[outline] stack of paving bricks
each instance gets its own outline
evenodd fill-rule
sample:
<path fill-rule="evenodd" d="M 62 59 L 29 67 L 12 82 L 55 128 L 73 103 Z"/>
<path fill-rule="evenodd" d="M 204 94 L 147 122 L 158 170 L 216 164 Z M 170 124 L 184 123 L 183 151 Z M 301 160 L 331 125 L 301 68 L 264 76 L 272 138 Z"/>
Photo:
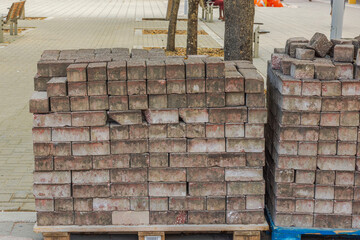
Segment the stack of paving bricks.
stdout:
<path fill-rule="evenodd" d="M 35 78 L 35 93 L 30 101 L 30 111 L 34 114 L 33 133 L 35 162 L 34 183 L 38 225 L 159 225 L 190 224 L 265 224 L 264 210 L 265 183 L 263 177 L 263 167 L 265 163 L 265 146 L 264 129 L 267 118 L 267 111 L 265 107 L 264 81 L 253 65 L 245 61 L 225 62 L 218 58 L 192 56 L 185 60 L 178 57 L 166 57 L 161 50 L 133 50 L 130 56 L 128 49 L 102 49 L 92 50 L 45 51 L 38 65 L 38 72 Z"/>
<path fill-rule="evenodd" d="M 360 36 L 354 39 L 341 39 L 329 41 L 324 34 L 316 33 L 309 42 L 306 38 L 292 38 L 287 41 L 285 49 L 276 49 L 268 68 L 267 94 L 268 106 L 268 123 L 266 127 L 266 165 L 265 178 L 267 182 L 267 204 L 276 226 L 284 226 L 332 228 L 360 228 L 360 163 L 357 157 L 360 153 L 359 145 L 360 75 L 360 54 L 359 50 Z"/>

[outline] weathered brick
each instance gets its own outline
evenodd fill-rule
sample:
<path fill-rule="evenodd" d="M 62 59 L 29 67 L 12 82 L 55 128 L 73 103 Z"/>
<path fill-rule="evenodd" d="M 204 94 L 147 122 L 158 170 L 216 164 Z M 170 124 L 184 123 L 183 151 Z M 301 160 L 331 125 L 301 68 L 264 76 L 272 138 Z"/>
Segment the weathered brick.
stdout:
<path fill-rule="evenodd" d="M 30 112 L 33 113 L 48 113 L 50 109 L 49 102 L 49 100 L 46 92 L 34 92 L 30 100 L 29 107 Z"/>
<path fill-rule="evenodd" d="M 111 225 L 112 221 L 111 214 L 111 212 L 107 212 L 104 211 L 100 212 L 76 212 L 75 215 L 75 224 L 78 225 Z"/>
<path fill-rule="evenodd" d="M 351 228 L 351 221 L 352 217 L 351 216 L 337 215 L 329 215 L 321 214 L 317 214 L 315 215 L 314 216 L 314 227 L 327 228 Z"/>
<path fill-rule="evenodd" d="M 144 80 L 140 80 L 136 81 L 127 81 L 127 94 L 130 95 L 143 95 L 147 94 L 146 81 Z"/>
<path fill-rule="evenodd" d="M 132 110 L 134 111 L 129 111 L 113 112 L 109 112 L 109 118 L 122 125 L 127 125 L 138 124 L 142 123 L 142 114 L 140 110 Z"/>
<path fill-rule="evenodd" d="M 354 67 L 352 63 L 346 63 L 338 62 L 334 62 L 335 68 L 335 78 L 338 79 L 342 80 L 347 79 L 353 79 L 354 77 Z"/>
<path fill-rule="evenodd" d="M 247 121 L 247 108 L 245 107 L 238 107 L 234 108 L 226 107 L 228 108 L 210 109 L 209 110 L 209 122 L 214 123 L 242 123 Z"/>
<path fill-rule="evenodd" d="M 165 196 L 163 197 L 182 196 L 186 196 L 186 183 L 149 183 L 149 195 L 152 196 L 156 196 L 160 197 Z"/>
<path fill-rule="evenodd" d="M 186 84 L 184 78 L 183 78 L 179 80 L 169 80 L 169 78 L 167 78 L 167 93 L 170 94 L 182 94 L 186 93 Z"/>
<path fill-rule="evenodd" d="M 67 79 L 64 77 L 53 77 L 55 78 L 51 78 L 50 81 L 47 82 L 47 96 L 49 97 L 62 96 L 66 96 L 67 94 L 67 84 L 66 86 Z"/>
<path fill-rule="evenodd" d="M 334 46 L 334 55 L 333 57 L 334 61 L 341 62 L 353 62 L 354 58 L 354 45 L 342 44 L 338 44 Z"/>
<path fill-rule="evenodd" d="M 60 170 L 87 170 L 92 168 L 92 161 L 91 157 L 87 156 L 82 156 L 84 157 L 78 156 L 64 156 L 62 157 L 55 157 L 54 160 L 54 166 L 55 170 L 59 171 Z"/>
<path fill-rule="evenodd" d="M 265 151 L 265 140 L 263 139 L 227 139 L 226 142 L 226 151 L 229 152 L 261 152 Z"/>
<path fill-rule="evenodd" d="M 34 165 L 35 171 L 49 171 L 53 170 L 54 167 L 53 158 L 52 156 L 47 156 L 45 157 L 35 157 L 35 167 Z"/>
<path fill-rule="evenodd" d="M 188 214 L 188 223 L 191 224 L 223 224 L 226 222 L 225 215 L 225 211 L 209 211 L 195 212 L 189 211 Z"/>
<path fill-rule="evenodd" d="M 295 78 L 298 79 L 313 79 L 314 77 L 315 70 L 314 66 L 311 62 L 298 60 L 292 62 L 290 70 L 290 75 Z"/>
<path fill-rule="evenodd" d="M 114 211 L 112 214 L 112 224 L 117 225 L 148 225 L 149 223 L 149 211 Z"/>
<path fill-rule="evenodd" d="M 185 60 L 184 59 L 186 71 L 186 79 L 205 78 L 205 64 L 201 59 L 197 58 L 189 58 Z"/>
<path fill-rule="evenodd" d="M 70 82 L 86 82 L 87 80 L 87 71 L 86 73 L 87 64 L 72 64 L 68 66 L 66 70 L 67 70 L 67 80 Z"/>
<path fill-rule="evenodd" d="M 89 96 L 107 95 L 107 85 L 106 81 L 92 81 L 87 83 L 87 91 Z"/>
<path fill-rule="evenodd" d="M 210 138 L 206 139 L 189 139 L 187 140 L 188 144 L 188 152 L 225 152 L 225 139 L 221 138 Z"/>
<path fill-rule="evenodd" d="M 107 73 L 106 69 L 107 67 L 107 63 L 103 62 L 101 63 L 89 63 L 89 65 L 87 67 L 87 77 L 88 81 L 106 81 L 107 79 Z"/>
<path fill-rule="evenodd" d="M 51 185 L 44 184 L 38 185 L 39 184 L 34 184 L 33 189 L 33 193 L 35 197 L 35 198 L 39 199 L 44 198 L 44 199 L 55 198 L 64 198 L 71 197 L 71 191 L 70 184 L 56 185 L 51 184 Z"/>
<path fill-rule="evenodd" d="M 163 94 L 165 95 L 149 95 L 149 109 L 162 109 L 167 108 L 168 104 L 168 95 Z"/>
<path fill-rule="evenodd" d="M 127 95 L 127 82 L 125 81 L 110 81 L 107 83 L 108 93 L 110 95 Z"/>
<path fill-rule="evenodd" d="M 148 194 L 148 185 L 145 183 L 123 183 L 121 184 L 112 184 L 111 187 L 111 195 L 114 196 L 122 197 L 125 196 L 132 196 L 136 197 L 147 196 Z"/>
<path fill-rule="evenodd" d="M 132 153 L 143 153 L 148 151 L 148 141 L 146 140 L 118 140 L 116 141 L 111 141 L 111 153 L 113 154 Z"/>
<path fill-rule="evenodd" d="M 208 122 L 209 117 L 208 110 L 206 109 L 180 109 L 179 111 L 179 115 L 184 122 L 187 123 Z"/>
<path fill-rule="evenodd" d="M 237 72 L 225 72 L 225 92 L 243 92 L 244 90 L 244 78 L 240 73 L 236 71 Z"/>
<path fill-rule="evenodd" d="M 149 152 L 186 152 L 186 139 L 184 138 L 168 138 L 166 139 L 150 139 L 149 142 Z"/>
<path fill-rule="evenodd" d="M 355 157 L 339 156 L 319 156 L 318 158 L 317 165 L 320 170 L 337 170 L 350 171 L 354 171 L 355 167 Z"/>
<path fill-rule="evenodd" d="M 127 78 L 126 65 L 126 61 L 116 61 L 114 62 L 108 62 L 107 67 L 107 79 L 110 81 L 116 80 L 120 80 L 125 81 Z"/>
<path fill-rule="evenodd" d="M 166 79 L 169 80 L 173 80 L 173 79 L 177 80 L 181 79 L 179 80 L 185 79 L 185 65 L 183 60 L 181 59 L 167 59 L 165 60 L 166 70 Z"/>
<path fill-rule="evenodd" d="M 227 194 L 230 195 L 260 195 L 265 193 L 265 184 L 262 180 L 262 182 L 228 182 L 227 185 Z"/>
<path fill-rule="evenodd" d="M 227 210 L 232 211 L 241 210 L 245 210 L 246 206 L 246 201 L 245 197 L 227 197 L 227 205 L 226 203 Z"/>
<path fill-rule="evenodd" d="M 150 94 L 166 94 L 166 80 L 148 80 L 147 83 L 147 93 Z"/>
<path fill-rule="evenodd" d="M 192 196 L 225 196 L 226 194 L 226 186 L 225 182 L 191 182 L 187 185 L 189 185 L 189 195 Z"/>
<path fill-rule="evenodd" d="M 171 94 L 167 95 L 167 107 L 170 108 L 183 108 L 187 107 L 187 98 L 186 94 Z"/>
<path fill-rule="evenodd" d="M 315 69 L 315 78 L 321 80 L 332 80 L 336 79 L 336 69 L 334 65 L 330 62 L 331 63 L 325 62 L 316 62 L 314 63 Z"/>
<path fill-rule="evenodd" d="M 82 142 L 78 143 L 74 142 L 72 144 L 72 151 L 74 156 L 78 156 L 95 155 L 105 155 L 110 154 L 110 146 L 109 141 L 102 141 L 100 142 Z"/>
<path fill-rule="evenodd" d="M 51 140 L 51 128 L 33 128 L 32 130 L 33 142 L 50 142 Z"/>
<path fill-rule="evenodd" d="M 149 167 L 149 153 L 144 153 L 140 154 L 131 154 L 130 157 L 130 167 L 135 168 L 140 168 Z"/>
<path fill-rule="evenodd" d="M 263 178 L 263 173 L 262 169 L 255 169 L 248 168 L 244 169 L 225 169 L 225 181 L 261 181 Z"/>
<path fill-rule="evenodd" d="M 206 201 L 206 209 L 212 211 L 222 211 L 226 210 L 226 201 L 225 197 L 208 197 Z"/>
<path fill-rule="evenodd" d="M 129 109 L 132 110 L 143 109 L 147 109 L 148 107 L 148 99 L 147 95 L 132 95 L 130 96 L 129 97 Z"/>
<path fill-rule="evenodd" d="M 325 35 L 317 32 L 314 35 L 310 40 L 308 47 L 315 50 L 317 56 L 324 57 L 325 57 L 333 45 L 331 41 L 329 41 Z"/>
<path fill-rule="evenodd" d="M 341 96 L 341 82 L 339 81 L 335 81 L 336 80 L 332 81 L 321 82 L 322 88 L 322 92 L 321 90 L 322 96 Z"/>
<path fill-rule="evenodd" d="M 100 111 L 96 112 L 92 111 L 93 112 L 73 112 L 71 113 L 72 121 L 72 126 L 102 126 L 106 124 L 107 118 L 106 112 Z"/>
<path fill-rule="evenodd" d="M 126 168 L 130 166 L 130 156 L 126 154 L 122 155 L 117 155 L 111 154 L 113 155 L 97 156 L 93 156 L 93 168 L 96 169 L 103 169 L 122 168 Z"/>
<path fill-rule="evenodd" d="M 149 181 L 154 182 L 185 182 L 186 180 L 186 173 L 185 169 L 167 168 L 157 168 L 155 169 L 149 169 Z"/>
<path fill-rule="evenodd" d="M 85 127 L 79 127 L 75 128 L 72 127 L 68 128 L 53 128 L 52 131 L 52 141 L 62 142 L 79 141 L 90 141 L 90 137 L 89 128 Z"/>
<path fill-rule="evenodd" d="M 156 110 L 151 110 L 149 109 L 145 111 L 145 117 L 147 122 L 151 124 L 171 123 L 178 123 L 179 121 L 179 114 L 177 109 Z"/>
<path fill-rule="evenodd" d="M 164 61 L 154 60 L 147 60 L 146 63 L 147 79 L 150 80 L 160 80 L 165 79 L 166 75 L 165 70 L 165 63 Z"/>
<path fill-rule="evenodd" d="M 74 213 L 72 212 L 38 212 L 37 215 L 37 224 L 40 226 L 51 226 L 66 225 L 70 225 L 74 224 Z"/>
<path fill-rule="evenodd" d="M 226 223 L 231 224 L 262 224 L 266 222 L 263 211 L 251 211 L 247 212 L 235 211 L 227 211 L 226 214 Z"/>
<path fill-rule="evenodd" d="M 315 51 L 311 49 L 296 48 L 295 53 L 297 59 L 302 60 L 313 60 L 315 57 Z"/>
<path fill-rule="evenodd" d="M 85 96 L 81 96 L 77 97 L 70 97 L 70 107 L 71 111 L 88 111 L 89 109 L 89 97 Z"/>

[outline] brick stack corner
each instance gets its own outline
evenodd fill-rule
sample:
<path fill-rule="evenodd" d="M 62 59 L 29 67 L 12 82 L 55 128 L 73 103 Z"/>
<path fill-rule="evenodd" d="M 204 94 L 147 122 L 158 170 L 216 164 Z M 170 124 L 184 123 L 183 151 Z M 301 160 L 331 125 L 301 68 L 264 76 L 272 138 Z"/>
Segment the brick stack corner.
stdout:
<path fill-rule="evenodd" d="M 267 205 L 274 221 L 275 225 L 287 227 L 350 228 L 360 228 L 360 177 L 359 160 L 360 150 L 359 146 L 360 76 L 360 36 L 353 39 L 337 39 L 329 41 L 324 34 L 317 33 L 309 40 L 300 37 L 287 40 L 285 49 L 276 49 L 268 65 L 267 96 L 268 104 L 268 123 L 266 127 L 266 163 L 265 172 L 267 199 Z"/>
<path fill-rule="evenodd" d="M 34 81 L 35 92 L 30 101 L 30 110 L 33 114 L 33 135 L 35 162 L 34 191 L 38 226 L 69 225 L 159 225 L 190 224 L 265 224 L 264 209 L 265 184 L 263 176 L 263 167 L 265 163 L 265 149 L 264 126 L 267 120 L 267 110 L 265 106 L 264 81 L 251 63 L 245 61 L 225 62 L 218 58 L 192 58 L 166 57 L 162 50 L 145 50 L 133 49 L 129 55 L 129 49 L 109 49 L 51 50 L 43 52 Z"/>

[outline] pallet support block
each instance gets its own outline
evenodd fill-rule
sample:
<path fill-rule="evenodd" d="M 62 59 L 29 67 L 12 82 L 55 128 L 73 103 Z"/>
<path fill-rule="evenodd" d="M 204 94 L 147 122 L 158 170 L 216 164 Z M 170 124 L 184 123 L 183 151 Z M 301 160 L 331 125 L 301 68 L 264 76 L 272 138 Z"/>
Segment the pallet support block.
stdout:
<path fill-rule="evenodd" d="M 150 236 L 151 237 L 160 236 L 161 238 L 161 240 L 165 240 L 165 232 L 139 232 L 138 235 L 138 240 L 150 240 L 150 239 L 146 239 L 146 237 Z M 155 240 L 155 238 L 150 238 L 152 239 L 151 240 Z M 158 240 L 157 238 L 156 240 Z"/>
<path fill-rule="evenodd" d="M 260 231 L 235 231 L 233 234 L 233 240 L 260 240 Z"/>
<path fill-rule="evenodd" d="M 70 240 L 70 233 L 53 232 L 49 233 L 43 233 L 43 236 L 44 240 Z"/>

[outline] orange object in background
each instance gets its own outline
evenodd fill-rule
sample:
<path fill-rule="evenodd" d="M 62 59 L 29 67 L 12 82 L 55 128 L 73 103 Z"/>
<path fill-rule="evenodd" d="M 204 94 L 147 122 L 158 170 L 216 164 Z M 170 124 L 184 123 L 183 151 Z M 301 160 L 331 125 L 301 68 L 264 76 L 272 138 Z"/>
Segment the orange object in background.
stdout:
<path fill-rule="evenodd" d="M 254 0 L 254 4 L 259 7 L 266 7 L 267 5 L 267 0 Z"/>
<path fill-rule="evenodd" d="M 268 0 L 267 3 L 267 7 L 283 7 L 283 4 L 279 1 L 281 0 Z"/>
<path fill-rule="evenodd" d="M 254 0 L 254 4 L 259 7 L 283 7 L 282 2 L 281 4 L 280 0 Z"/>

